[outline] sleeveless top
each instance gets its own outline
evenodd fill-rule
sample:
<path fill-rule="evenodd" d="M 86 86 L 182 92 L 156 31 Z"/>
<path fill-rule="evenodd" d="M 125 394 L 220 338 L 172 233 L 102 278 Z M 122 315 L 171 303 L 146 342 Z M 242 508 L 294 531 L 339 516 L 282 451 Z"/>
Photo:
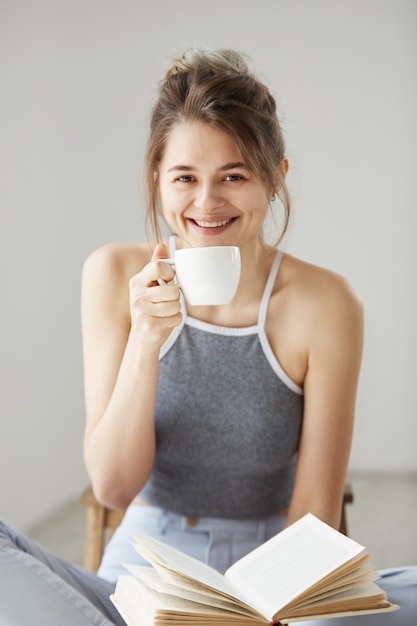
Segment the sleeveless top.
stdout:
<path fill-rule="evenodd" d="M 157 450 L 153 470 L 139 496 L 151 504 L 181 515 L 245 519 L 265 517 L 286 508 L 290 502 L 294 481 L 296 458 L 301 429 L 303 410 L 303 390 L 286 375 L 272 352 L 264 328 L 269 300 L 279 268 L 282 253 L 277 251 L 265 288 L 256 325 L 248 327 L 221 327 L 189 317 L 182 298 L 183 322 L 171 334 L 160 353 L 158 389 L 155 415 Z M 170 239 L 170 257 L 175 250 L 175 237 Z"/>

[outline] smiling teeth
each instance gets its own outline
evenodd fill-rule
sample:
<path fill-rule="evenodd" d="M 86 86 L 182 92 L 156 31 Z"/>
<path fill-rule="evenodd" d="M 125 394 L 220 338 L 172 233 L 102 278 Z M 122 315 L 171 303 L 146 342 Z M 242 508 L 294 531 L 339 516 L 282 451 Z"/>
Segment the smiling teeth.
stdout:
<path fill-rule="evenodd" d="M 208 222 L 196 220 L 194 220 L 198 226 L 208 228 L 213 228 L 223 226 L 230 222 L 230 220 L 227 220 L 215 222 Z"/>

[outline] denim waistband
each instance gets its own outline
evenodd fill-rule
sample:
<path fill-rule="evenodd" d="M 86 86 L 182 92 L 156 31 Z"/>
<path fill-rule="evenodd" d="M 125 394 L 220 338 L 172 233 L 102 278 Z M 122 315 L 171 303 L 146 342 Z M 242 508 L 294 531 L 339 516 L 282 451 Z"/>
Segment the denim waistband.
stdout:
<path fill-rule="evenodd" d="M 264 518 L 244 519 L 188 516 L 181 515 L 165 509 L 150 505 L 133 504 L 127 509 L 125 517 L 125 523 L 134 523 L 139 518 L 148 517 L 153 517 L 163 529 L 195 531 L 219 532 L 237 534 L 241 533 L 261 541 L 265 541 L 267 537 L 275 534 L 284 528 L 286 521 L 286 514 L 275 514 Z"/>
<path fill-rule="evenodd" d="M 115 582 L 120 574 L 124 572 L 123 563 L 147 564 L 133 547 L 135 534 L 140 533 L 148 534 L 210 565 L 222 573 L 234 562 L 282 530 L 286 523 L 286 516 L 275 515 L 260 519 L 229 519 L 205 517 L 193 517 L 181 515 L 153 506 L 135 504 L 128 508 L 122 521 L 107 545 L 98 574 L 107 580 Z"/>

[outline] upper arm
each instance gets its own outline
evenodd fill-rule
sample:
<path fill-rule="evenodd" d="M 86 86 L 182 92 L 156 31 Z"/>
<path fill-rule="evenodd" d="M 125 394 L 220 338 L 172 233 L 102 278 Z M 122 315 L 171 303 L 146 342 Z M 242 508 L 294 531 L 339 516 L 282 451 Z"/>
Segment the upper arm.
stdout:
<path fill-rule="evenodd" d="M 340 277 L 331 276 L 325 283 L 318 298 L 309 309 L 309 336 L 307 350 L 307 368 L 304 383 L 304 412 L 294 492 L 290 512 L 291 518 L 296 518 L 310 510 L 332 525 L 338 527 L 345 480 L 352 438 L 357 388 L 361 361 L 363 340 L 363 310 L 362 303 L 346 282 Z"/>
<path fill-rule="evenodd" d="M 83 349 L 84 383 L 86 414 L 86 437 L 103 414 L 111 396 L 115 383 L 130 329 L 128 279 L 125 275 L 125 269 L 118 250 L 112 246 L 106 246 L 94 252 L 85 261 L 82 274 L 81 317 Z"/>

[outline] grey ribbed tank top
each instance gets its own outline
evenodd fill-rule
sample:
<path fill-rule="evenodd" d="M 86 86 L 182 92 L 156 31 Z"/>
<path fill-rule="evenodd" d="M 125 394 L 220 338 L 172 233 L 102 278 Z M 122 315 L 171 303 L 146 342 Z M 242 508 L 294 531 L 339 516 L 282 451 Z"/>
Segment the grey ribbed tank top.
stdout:
<path fill-rule="evenodd" d="M 173 331 L 161 351 L 155 421 L 156 425 L 157 451 L 153 472 L 139 495 L 152 504 L 183 515 L 229 518 L 260 518 L 277 512 L 289 506 L 294 480 L 296 456 L 299 443 L 303 410 L 303 391 L 283 371 L 273 353 L 264 330 L 267 308 L 281 259 L 281 252 L 277 251 L 264 292 L 256 325 L 242 328 L 219 327 L 187 316 L 183 299 L 183 324 Z M 170 257 L 174 252 L 175 238 L 170 239 Z"/>

